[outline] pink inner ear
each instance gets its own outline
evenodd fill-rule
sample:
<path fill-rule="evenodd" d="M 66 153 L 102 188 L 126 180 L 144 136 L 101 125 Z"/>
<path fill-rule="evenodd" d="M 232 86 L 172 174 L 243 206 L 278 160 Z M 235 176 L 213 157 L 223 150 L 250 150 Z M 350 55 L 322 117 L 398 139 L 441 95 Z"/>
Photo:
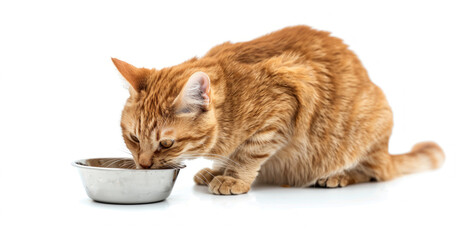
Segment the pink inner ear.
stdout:
<path fill-rule="evenodd" d="M 189 84 L 195 84 L 199 85 L 199 93 L 190 93 L 190 95 L 200 95 L 205 101 L 209 101 L 210 99 L 210 81 L 209 77 L 206 73 L 200 72 L 196 72 L 190 77 L 188 85 Z"/>
<path fill-rule="evenodd" d="M 206 100 L 209 100 L 210 87 L 209 78 L 205 77 L 207 76 L 202 76 L 200 80 L 200 89 L 203 94 L 202 93 L 202 97 Z"/>
<path fill-rule="evenodd" d="M 182 92 L 176 100 L 178 104 L 177 108 L 182 112 L 190 112 L 196 109 L 203 109 L 208 110 L 209 106 L 211 102 L 211 94 L 210 80 L 207 74 L 200 72 L 196 72 L 190 77 L 182 91 Z"/>

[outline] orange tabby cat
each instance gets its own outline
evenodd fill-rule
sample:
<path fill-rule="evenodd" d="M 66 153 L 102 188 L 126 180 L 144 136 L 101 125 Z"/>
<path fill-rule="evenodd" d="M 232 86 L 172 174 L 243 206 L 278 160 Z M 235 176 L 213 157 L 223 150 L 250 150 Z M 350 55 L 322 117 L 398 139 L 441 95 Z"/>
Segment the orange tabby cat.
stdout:
<path fill-rule="evenodd" d="M 366 71 L 354 53 L 339 39 L 331 36 L 326 32 L 313 30 L 305 25 L 286 28 L 248 42 L 234 43 L 227 42 L 213 48 L 204 57 L 191 59 L 179 65 L 159 70 L 138 68 L 117 59 L 112 59 L 118 70 L 130 84 L 130 96 L 123 110 L 121 124 L 126 145 L 131 150 L 137 166 L 143 168 L 155 168 L 176 163 L 182 154 L 214 154 L 223 156 L 212 169 L 203 169 L 195 177 L 196 184 L 207 184 L 213 194 L 240 194 L 248 192 L 255 179 L 269 183 L 304 187 L 316 184 L 322 187 L 342 187 L 350 184 L 374 180 L 385 181 L 407 173 L 437 168 L 444 162 L 444 153 L 437 144 L 429 142 L 416 144 L 410 153 L 399 155 L 388 154 L 388 144 L 393 124 L 391 110 L 382 91 L 370 81 Z"/>

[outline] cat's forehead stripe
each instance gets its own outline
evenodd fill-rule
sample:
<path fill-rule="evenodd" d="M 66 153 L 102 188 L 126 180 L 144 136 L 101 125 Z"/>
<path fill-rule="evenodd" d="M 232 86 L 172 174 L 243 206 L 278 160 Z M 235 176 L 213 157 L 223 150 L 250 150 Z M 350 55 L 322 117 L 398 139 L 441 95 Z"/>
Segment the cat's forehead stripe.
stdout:
<path fill-rule="evenodd" d="M 168 136 L 173 134 L 174 133 L 173 128 L 163 128 L 161 132 L 161 135 L 164 136 Z"/>

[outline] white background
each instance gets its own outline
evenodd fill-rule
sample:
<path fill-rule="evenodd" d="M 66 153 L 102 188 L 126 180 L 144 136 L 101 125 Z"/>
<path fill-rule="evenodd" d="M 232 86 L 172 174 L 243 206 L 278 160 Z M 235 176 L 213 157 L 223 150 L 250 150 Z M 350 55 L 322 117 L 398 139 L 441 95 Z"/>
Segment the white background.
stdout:
<path fill-rule="evenodd" d="M 59 1 L 0 1 L 0 149 L 0 239 L 125 239 L 251 239 L 255 237 L 292 239 L 361 238 L 394 239 L 435 237 L 441 239 L 469 239 L 470 213 L 469 181 L 470 161 L 470 68 L 471 44 L 469 4 L 464 1 L 390 1 L 333 1 L 313 2 L 287 1 L 283 3 L 246 1 L 137 2 Z M 189 167 L 182 171 L 171 196 L 162 203 L 130 206 L 98 204 L 88 199 L 76 171 L 69 165 L 72 160 L 94 157 L 128 156 L 119 127 L 121 110 L 128 95 L 124 83 L 109 58 L 116 57 L 140 67 L 160 68 L 177 64 L 194 56 L 201 56 L 214 45 L 227 41 L 246 41 L 283 27 L 303 23 L 322 30 L 327 30 L 340 37 L 357 53 L 369 72 L 371 79 L 384 90 L 393 109 L 395 124 L 390 146 L 392 153 L 407 152 L 416 142 L 435 139 L 444 149 L 448 158 L 443 168 L 436 171 L 406 176 L 390 182 L 365 184 L 338 189 L 298 189 L 273 186 L 256 186 L 246 195 L 225 197 L 208 194 L 204 187 L 195 187 L 192 181 L 193 174 L 210 162 L 196 161 L 187 163 Z"/>

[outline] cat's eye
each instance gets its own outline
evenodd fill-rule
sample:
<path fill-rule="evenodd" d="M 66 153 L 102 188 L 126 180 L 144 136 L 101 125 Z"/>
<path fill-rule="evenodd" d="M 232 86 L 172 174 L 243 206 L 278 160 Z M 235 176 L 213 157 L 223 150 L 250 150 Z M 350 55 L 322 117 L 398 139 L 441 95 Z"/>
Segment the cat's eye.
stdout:
<path fill-rule="evenodd" d="M 130 136 L 131 140 L 137 143 L 139 143 L 139 139 L 134 135 L 130 134 Z"/>
<path fill-rule="evenodd" d="M 169 148 L 174 144 L 174 140 L 169 139 L 165 139 L 160 141 L 160 145 L 164 148 Z"/>

